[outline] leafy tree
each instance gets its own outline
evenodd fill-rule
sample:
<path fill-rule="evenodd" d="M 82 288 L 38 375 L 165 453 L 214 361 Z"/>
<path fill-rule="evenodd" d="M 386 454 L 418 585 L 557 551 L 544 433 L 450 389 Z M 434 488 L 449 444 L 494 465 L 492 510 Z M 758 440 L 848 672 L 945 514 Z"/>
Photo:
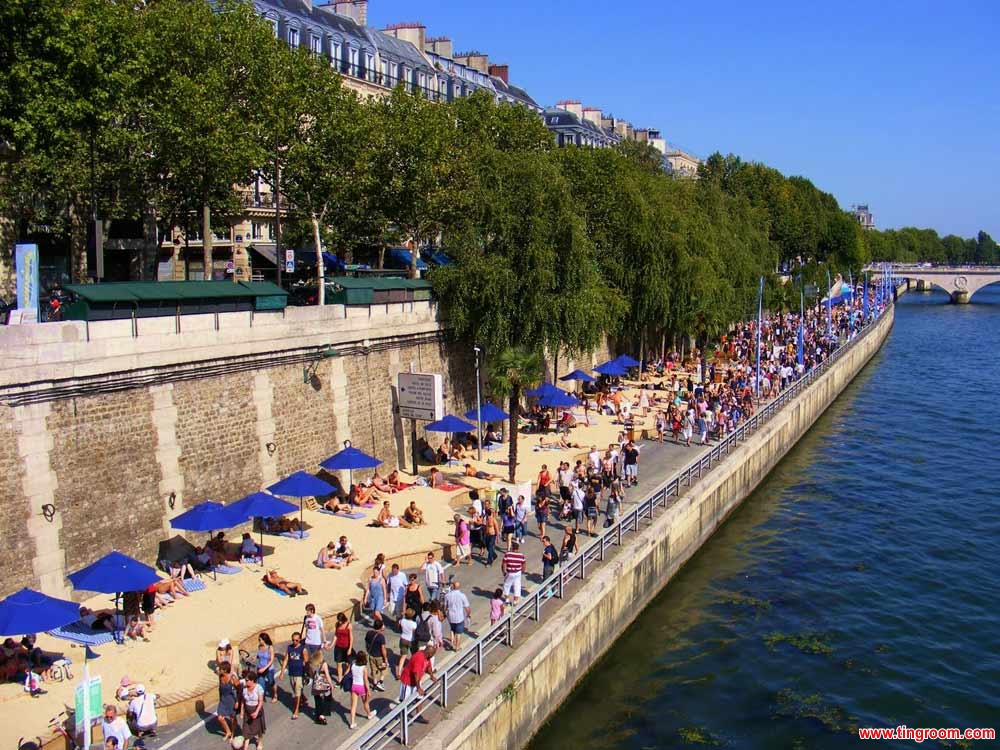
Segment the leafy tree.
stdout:
<path fill-rule="evenodd" d="M 524 390 L 539 383 L 542 376 L 542 359 L 537 349 L 521 347 L 508 347 L 492 360 L 490 372 L 492 390 L 500 396 L 508 400 L 509 426 L 508 482 L 515 483 L 518 449 L 518 415 L 521 396 Z"/>

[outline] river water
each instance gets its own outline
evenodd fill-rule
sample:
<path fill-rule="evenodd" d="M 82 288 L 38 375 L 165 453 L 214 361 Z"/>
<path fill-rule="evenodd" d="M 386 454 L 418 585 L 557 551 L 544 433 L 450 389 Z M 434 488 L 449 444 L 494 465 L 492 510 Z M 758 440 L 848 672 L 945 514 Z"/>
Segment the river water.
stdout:
<path fill-rule="evenodd" d="M 980 290 L 969 307 L 948 305 L 944 293 L 904 295 L 898 302 L 894 328 L 882 350 L 799 444 L 655 600 L 591 672 L 533 742 L 530 750 L 720 747 L 744 749 L 801 748 L 835 749 L 872 746 L 858 738 L 857 727 L 997 727 L 1000 723 L 1000 412 L 1000 288 Z M 988 747 L 994 742 L 925 741 L 920 747 Z M 882 747 L 915 747 L 912 741 L 882 742 Z"/>

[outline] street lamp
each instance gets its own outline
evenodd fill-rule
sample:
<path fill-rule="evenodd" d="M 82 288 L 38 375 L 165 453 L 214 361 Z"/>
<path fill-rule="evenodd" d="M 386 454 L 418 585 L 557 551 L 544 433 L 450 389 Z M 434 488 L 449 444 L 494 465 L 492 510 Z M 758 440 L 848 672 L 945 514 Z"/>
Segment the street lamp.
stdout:
<path fill-rule="evenodd" d="M 476 379 L 476 404 L 477 426 L 477 460 L 482 462 L 482 438 L 483 436 L 481 418 L 481 397 L 480 374 L 480 358 L 481 348 L 478 344 L 474 344 Z"/>

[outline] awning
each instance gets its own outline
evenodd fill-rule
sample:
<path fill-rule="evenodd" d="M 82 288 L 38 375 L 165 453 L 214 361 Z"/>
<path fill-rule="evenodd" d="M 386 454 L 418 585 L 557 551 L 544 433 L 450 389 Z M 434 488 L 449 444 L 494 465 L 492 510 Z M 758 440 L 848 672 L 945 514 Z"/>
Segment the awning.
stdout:
<path fill-rule="evenodd" d="M 388 249 L 388 253 L 391 259 L 397 263 L 405 267 L 410 267 L 412 260 L 412 256 L 409 249 L 398 247 Z M 428 270 L 428 265 L 418 257 L 416 264 L 417 270 Z"/>
<path fill-rule="evenodd" d="M 276 255 L 277 248 L 275 243 L 268 243 L 253 241 L 247 248 L 256 252 L 271 263 L 275 265 L 277 264 Z"/>
<path fill-rule="evenodd" d="M 454 262 L 451 257 L 439 249 L 424 250 L 424 257 L 436 266 L 444 266 Z"/>

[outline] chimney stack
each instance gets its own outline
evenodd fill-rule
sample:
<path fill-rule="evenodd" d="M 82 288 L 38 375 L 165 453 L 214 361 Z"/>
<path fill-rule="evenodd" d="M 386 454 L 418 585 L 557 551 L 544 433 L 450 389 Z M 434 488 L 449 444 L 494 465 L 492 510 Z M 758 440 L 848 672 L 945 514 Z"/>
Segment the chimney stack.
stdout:
<path fill-rule="evenodd" d="M 500 79 L 506 84 L 509 85 L 509 66 L 506 64 L 490 64 L 488 71 L 490 76 Z"/>
<path fill-rule="evenodd" d="M 616 120 L 614 124 L 614 129 L 617 134 L 623 139 L 629 137 L 630 133 L 629 134 L 630 127 L 626 121 L 622 120 Z"/>
<path fill-rule="evenodd" d="M 410 43 L 416 47 L 421 52 L 425 50 L 426 29 L 425 25 L 419 22 L 406 22 L 389 25 L 383 31 L 388 35 Z"/>
<path fill-rule="evenodd" d="M 557 103 L 555 107 L 562 109 L 575 115 L 579 118 L 583 120 L 583 112 L 582 103 L 577 100 L 564 100 Z"/>
<path fill-rule="evenodd" d="M 425 51 L 436 54 L 448 59 L 453 59 L 454 55 L 452 41 L 446 37 L 425 38 Z"/>
<path fill-rule="evenodd" d="M 470 51 L 456 54 L 455 61 L 459 63 L 484 73 L 488 73 L 489 65 L 488 55 L 482 53 L 477 51 Z"/>
<path fill-rule="evenodd" d="M 583 119 L 592 123 L 599 127 L 602 127 L 602 113 L 599 108 L 585 107 L 583 110 Z"/>
<path fill-rule="evenodd" d="M 360 26 L 365 26 L 367 21 L 367 8 L 368 0 L 335 0 L 335 2 L 329 4 L 321 7 L 329 9 L 331 6 L 335 14 L 351 18 L 357 22 Z M 311 0 L 306 0 L 307 4 L 311 5 Z"/>

